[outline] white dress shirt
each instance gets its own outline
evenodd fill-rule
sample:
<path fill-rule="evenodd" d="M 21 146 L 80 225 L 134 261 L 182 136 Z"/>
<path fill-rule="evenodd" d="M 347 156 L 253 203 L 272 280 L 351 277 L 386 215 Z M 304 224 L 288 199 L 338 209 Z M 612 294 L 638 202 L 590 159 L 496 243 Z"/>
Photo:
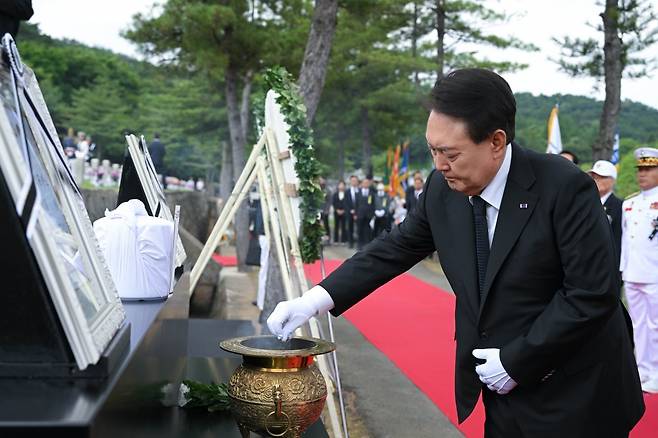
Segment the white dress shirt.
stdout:
<path fill-rule="evenodd" d="M 511 164 L 512 148 L 509 143 L 506 147 L 505 157 L 498 171 L 492 181 L 487 185 L 479 196 L 486 202 L 486 211 L 488 232 L 489 244 L 491 248 L 493 240 L 498 216 Z M 472 204 L 471 196 L 469 196 L 469 200 Z"/>
<path fill-rule="evenodd" d="M 601 204 L 603 205 L 612 194 L 612 191 L 609 192 L 601 197 L 600 198 Z"/>

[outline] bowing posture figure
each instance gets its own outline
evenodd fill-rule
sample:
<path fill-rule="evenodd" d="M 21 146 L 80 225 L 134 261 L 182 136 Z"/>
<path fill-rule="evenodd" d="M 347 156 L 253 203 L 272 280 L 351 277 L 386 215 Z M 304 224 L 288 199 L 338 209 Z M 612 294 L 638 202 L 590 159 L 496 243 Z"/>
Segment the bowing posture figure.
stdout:
<path fill-rule="evenodd" d="M 428 177 L 417 204 L 401 224 L 372 242 L 302 297 L 279 303 L 267 322 L 271 332 L 286 339 L 294 329 L 313 316 L 328 311 L 338 315 L 436 250 L 444 272 L 456 295 L 456 350 L 455 389 L 458 418 L 461 423 L 469 416 L 482 392 L 486 415 L 485 436 L 489 438 L 625 437 L 643 414 L 644 406 L 626 313 L 618 297 L 619 280 L 609 225 L 593 180 L 571 163 L 558 156 L 531 152 L 514 143 L 516 102 L 505 79 L 486 69 L 458 69 L 436 82 L 431 94 L 432 109 L 427 120 L 426 138 L 435 169 Z"/>

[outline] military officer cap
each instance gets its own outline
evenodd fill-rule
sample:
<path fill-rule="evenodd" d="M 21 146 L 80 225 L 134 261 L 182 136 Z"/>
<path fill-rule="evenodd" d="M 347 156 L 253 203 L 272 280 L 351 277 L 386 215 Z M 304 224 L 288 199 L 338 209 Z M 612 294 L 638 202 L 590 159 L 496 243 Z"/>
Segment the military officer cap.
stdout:
<path fill-rule="evenodd" d="M 634 154 L 636 159 L 636 167 L 653 167 L 658 166 L 658 149 L 654 148 L 647 147 L 637 148 Z"/>

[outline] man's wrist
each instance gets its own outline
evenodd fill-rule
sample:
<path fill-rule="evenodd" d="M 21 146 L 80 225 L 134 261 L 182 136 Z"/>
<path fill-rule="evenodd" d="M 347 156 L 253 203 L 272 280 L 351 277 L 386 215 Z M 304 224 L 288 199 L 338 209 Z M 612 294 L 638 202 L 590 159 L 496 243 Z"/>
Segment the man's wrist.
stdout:
<path fill-rule="evenodd" d="M 303 297 L 311 302 L 313 307 L 316 311 L 317 315 L 326 313 L 327 312 L 334 308 L 335 305 L 333 300 L 327 291 L 320 285 L 317 285 L 312 288 L 303 294 Z"/>

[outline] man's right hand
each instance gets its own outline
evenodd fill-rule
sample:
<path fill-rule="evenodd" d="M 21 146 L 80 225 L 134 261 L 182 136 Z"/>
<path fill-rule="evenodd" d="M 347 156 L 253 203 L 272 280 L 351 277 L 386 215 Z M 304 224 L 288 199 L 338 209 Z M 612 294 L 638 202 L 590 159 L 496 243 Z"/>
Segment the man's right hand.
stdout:
<path fill-rule="evenodd" d="M 320 286 L 315 286 L 300 297 L 290 300 L 278 303 L 274 310 L 267 320 L 267 324 L 271 333 L 284 341 L 288 340 L 296 329 L 305 323 L 312 317 L 325 313 L 333 308 L 334 304 L 332 299 L 325 289 Z"/>

